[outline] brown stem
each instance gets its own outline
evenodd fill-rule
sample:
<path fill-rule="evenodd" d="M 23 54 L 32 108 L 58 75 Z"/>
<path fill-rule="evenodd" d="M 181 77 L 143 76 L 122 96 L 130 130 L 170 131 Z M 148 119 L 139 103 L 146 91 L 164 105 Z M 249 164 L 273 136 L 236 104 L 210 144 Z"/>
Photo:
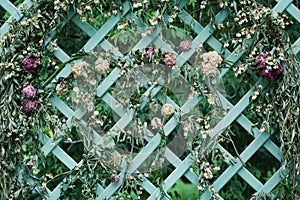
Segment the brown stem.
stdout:
<path fill-rule="evenodd" d="M 229 139 L 230 140 L 232 144 L 236 154 L 239 159 L 244 167 L 246 167 L 246 166 L 243 160 L 241 159 L 240 154 L 239 154 L 234 142 L 229 134 L 228 133 Z"/>

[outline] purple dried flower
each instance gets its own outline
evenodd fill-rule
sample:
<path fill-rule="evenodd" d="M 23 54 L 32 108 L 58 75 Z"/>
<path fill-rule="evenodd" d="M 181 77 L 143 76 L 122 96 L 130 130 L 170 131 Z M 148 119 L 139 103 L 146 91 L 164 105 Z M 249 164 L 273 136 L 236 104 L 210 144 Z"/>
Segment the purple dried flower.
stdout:
<path fill-rule="evenodd" d="M 265 53 L 260 53 L 256 58 L 254 64 L 258 65 L 258 68 L 265 68 L 267 58 L 267 54 Z"/>
<path fill-rule="evenodd" d="M 22 62 L 23 66 L 23 68 L 26 72 L 33 73 L 35 72 L 38 66 L 38 58 L 31 58 L 28 56 L 26 56 Z"/>
<path fill-rule="evenodd" d="M 22 110 L 26 112 L 27 113 L 32 113 L 37 110 L 38 105 L 37 101 L 33 100 L 28 100 L 30 101 L 23 101 L 22 104 Z"/>
<path fill-rule="evenodd" d="M 267 78 L 267 79 L 271 81 L 277 78 L 277 75 L 273 72 L 268 72 L 267 70 L 263 70 L 262 72 L 262 76 Z"/>
<path fill-rule="evenodd" d="M 176 63 L 176 55 L 174 53 L 166 51 L 167 52 L 163 52 L 164 58 L 164 63 L 169 67 L 174 66 Z"/>
<path fill-rule="evenodd" d="M 24 86 L 22 90 L 22 93 L 28 98 L 32 98 L 33 97 L 35 92 L 35 88 L 33 86 L 29 85 L 28 86 Z"/>
<path fill-rule="evenodd" d="M 262 71 L 262 76 L 266 77 L 267 79 L 271 81 L 276 79 L 280 76 L 279 75 L 283 74 L 284 69 L 283 65 L 280 65 L 280 67 L 272 70 L 272 71 L 269 72 L 269 71 L 265 69 L 263 70 Z"/>
<path fill-rule="evenodd" d="M 188 41 L 182 41 L 179 46 L 181 52 L 182 51 L 187 51 L 191 49 L 192 45 L 192 41 L 186 40 Z"/>
<path fill-rule="evenodd" d="M 284 71 L 284 66 L 282 65 L 281 64 L 279 68 L 275 69 L 277 74 L 282 74 Z"/>
<path fill-rule="evenodd" d="M 149 61 L 151 59 L 151 55 L 154 51 L 154 48 L 153 47 L 149 47 L 146 52 L 146 57 Z"/>
<path fill-rule="evenodd" d="M 262 69 L 262 76 L 268 76 L 269 73 L 268 70 L 264 69 L 263 71 Z"/>
<path fill-rule="evenodd" d="M 119 182 L 120 178 L 120 176 L 116 174 L 112 174 L 111 177 L 111 181 L 112 183 L 116 183 Z"/>

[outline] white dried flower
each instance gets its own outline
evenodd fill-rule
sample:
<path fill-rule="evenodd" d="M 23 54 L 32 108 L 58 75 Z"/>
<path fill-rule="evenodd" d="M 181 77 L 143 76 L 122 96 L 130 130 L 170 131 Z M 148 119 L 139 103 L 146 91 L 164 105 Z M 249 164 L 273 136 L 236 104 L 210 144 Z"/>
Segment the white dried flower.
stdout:
<path fill-rule="evenodd" d="M 87 64 L 83 61 L 84 62 L 82 62 L 75 64 L 74 65 L 72 68 L 72 72 L 74 76 L 74 78 L 76 78 L 80 76 L 80 74 L 81 76 L 85 65 Z"/>
<path fill-rule="evenodd" d="M 104 59 L 101 57 L 99 57 L 95 62 L 95 70 L 100 73 L 109 72 L 109 64 L 108 60 Z"/>
<path fill-rule="evenodd" d="M 152 129 L 154 129 L 159 128 L 163 126 L 161 119 L 157 117 L 154 117 L 151 121 L 151 125 Z"/>
<path fill-rule="evenodd" d="M 157 17 L 153 16 L 155 17 L 153 17 L 150 19 L 149 20 L 150 24 L 153 26 L 155 26 L 158 22 Z"/>
<path fill-rule="evenodd" d="M 202 61 L 201 63 L 202 67 L 202 71 L 203 75 L 209 76 L 213 76 L 213 77 L 217 75 L 218 73 L 218 68 L 219 64 L 221 64 L 223 60 L 216 51 L 210 51 L 212 52 L 208 52 L 201 55 L 200 57 Z"/>

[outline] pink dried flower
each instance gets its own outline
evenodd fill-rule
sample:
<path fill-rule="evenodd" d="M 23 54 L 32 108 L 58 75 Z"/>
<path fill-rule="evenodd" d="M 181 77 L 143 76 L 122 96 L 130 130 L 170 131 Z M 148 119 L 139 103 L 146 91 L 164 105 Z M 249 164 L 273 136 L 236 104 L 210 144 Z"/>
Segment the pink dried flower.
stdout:
<path fill-rule="evenodd" d="M 111 181 L 112 183 L 116 183 L 119 182 L 120 178 L 120 176 L 116 174 L 112 174 L 111 177 Z"/>
<path fill-rule="evenodd" d="M 174 66 L 176 63 L 176 55 L 174 53 L 166 51 L 166 52 L 163 53 L 164 57 L 164 63 L 169 67 Z"/>
<path fill-rule="evenodd" d="M 151 58 L 151 56 L 154 51 L 154 48 L 153 47 L 149 47 L 146 52 L 146 57 L 149 61 Z"/>
<path fill-rule="evenodd" d="M 164 104 L 161 110 L 161 114 L 164 116 L 169 116 L 173 114 L 175 110 L 175 107 L 174 109 L 173 105 L 166 103 L 168 104 Z"/>
<path fill-rule="evenodd" d="M 30 101 L 23 101 L 22 103 L 22 107 L 21 107 L 23 111 L 25 111 L 27 113 L 32 113 L 37 110 L 38 105 L 37 101 L 33 100 L 28 100 Z"/>
<path fill-rule="evenodd" d="M 182 41 L 179 46 L 181 52 L 182 51 L 187 51 L 191 49 L 192 45 L 192 41 L 186 40 L 188 41 Z"/>
<path fill-rule="evenodd" d="M 22 63 L 23 65 L 23 69 L 27 72 L 32 73 L 36 72 L 37 68 L 39 63 L 38 58 L 31 58 L 28 56 L 27 56 L 23 59 Z"/>
<path fill-rule="evenodd" d="M 258 65 L 258 68 L 265 68 L 266 65 L 267 55 L 266 53 L 260 53 L 256 58 L 254 64 Z"/>
<path fill-rule="evenodd" d="M 27 98 L 31 98 L 34 97 L 35 89 L 33 86 L 29 85 L 28 86 L 24 86 L 22 90 L 22 92 Z"/>

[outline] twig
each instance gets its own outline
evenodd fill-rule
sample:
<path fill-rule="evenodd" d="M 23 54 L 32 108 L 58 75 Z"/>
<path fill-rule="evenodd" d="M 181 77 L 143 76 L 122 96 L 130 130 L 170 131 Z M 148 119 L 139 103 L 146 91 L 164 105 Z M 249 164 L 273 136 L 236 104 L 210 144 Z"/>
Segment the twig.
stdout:
<path fill-rule="evenodd" d="M 244 162 L 241 158 L 239 153 L 238 152 L 234 142 L 231 137 L 229 133 L 228 135 L 230 140 L 232 144 L 236 154 L 239 159 L 244 167 L 246 167 L 245 163 Z"/>
<path fill-rule="evenodd" d="M 65 66 L 66 65 L 71 62 L 78 59 L 82 58 L 84 56 L 74 56 L 76 57 L 71 58 L 65 62 L 60 65 L 59 66 L 51 75 L 43 84 L 42 87 L 44 87 L 54 79 L 54 78 Z"/>

